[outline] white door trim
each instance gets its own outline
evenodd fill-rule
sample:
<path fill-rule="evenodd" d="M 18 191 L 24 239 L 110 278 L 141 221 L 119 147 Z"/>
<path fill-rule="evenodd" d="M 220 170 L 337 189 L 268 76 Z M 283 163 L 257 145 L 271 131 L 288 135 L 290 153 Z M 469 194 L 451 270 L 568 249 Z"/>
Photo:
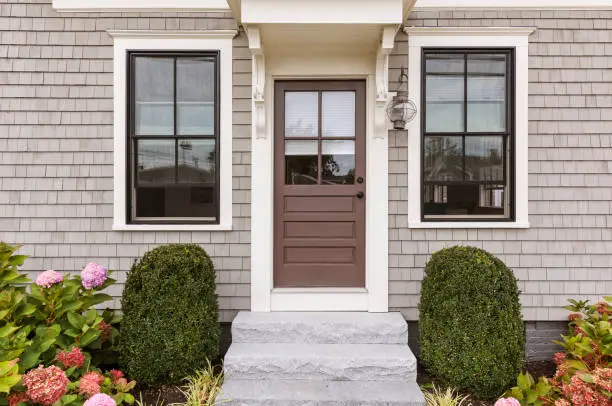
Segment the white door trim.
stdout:
<path fill-rule="evenodd" d="M 375 135 L 375 120 L 377 95 L 376 76 L 376 59 L 366 55 L 349 58 L 341 55 L 318 58 L 314 55 L 293 56 L 286 59 L 279 54 L 273 56 L 266 54 L 266 61 L 260 39 L 254 28 L 247 28 L 253 53 L 253 85 L 254 99 L 252 107 L 252 171 L 251 310 L 255 312 L 286 311 L 355 311 L 388 312 L 388 136 Z M 274 136 L 273 120 L 274 100 L 274 80 L 281 79 L 367 79 L 366 174 L 368 180 L 366 190 L 366 289 L 273 289 L 274 156 L 273 152 Z"/>

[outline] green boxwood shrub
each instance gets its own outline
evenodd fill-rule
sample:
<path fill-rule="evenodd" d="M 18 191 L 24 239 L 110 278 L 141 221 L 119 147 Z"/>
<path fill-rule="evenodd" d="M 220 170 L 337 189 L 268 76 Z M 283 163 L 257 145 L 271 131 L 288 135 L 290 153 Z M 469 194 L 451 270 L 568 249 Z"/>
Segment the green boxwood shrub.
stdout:
<path fill-rule="evenodd" d="M 524 324 L 522 318 L 517 282 L 511 270 L 500 260 L 486 251 L 472 247 L 458 246 L 437 251 L 426 265 L 419 307 L 420 315 L 419 325 L 420 331 L 421 359 L 430 373 L 445 383 L 460 390 L 466 390 L 483 399 L 491 399 L 501 394 L 513 384 L 523 364 L 524 352 Z"/>
<path fill-rule="evenodd" d="M 127 277 L 122 299 L 123 320 L 121 324 L 120 361 L 126 372 L 140 383 L 147 384 L 164 383 L 175 384 L 196 370 L 207 366 L 207 361 L 215 358 L 219 353 L 220 326 L 218 320 L 218 304 L 215 289 L 215 272 L 210 258 L 201 247 L 191 244 L 178 244 L 158 247 L 146 253 L 141 260 L 133 265 Z"/>

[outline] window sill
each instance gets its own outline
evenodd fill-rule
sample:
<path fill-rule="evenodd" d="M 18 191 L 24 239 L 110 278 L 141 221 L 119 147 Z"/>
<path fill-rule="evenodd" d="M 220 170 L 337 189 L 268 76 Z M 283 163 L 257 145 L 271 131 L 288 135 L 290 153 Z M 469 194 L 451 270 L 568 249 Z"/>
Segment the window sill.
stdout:
<path fill-rule="evenodd" d="M 417 222 L 409 223 L 409 228 L 414 229 L 526 229 L 530 228 L 530 224 L 527 222 L 485 222 L 481 221 L 471 222 Z"/>
<path fill-rule="evenodd" d="M 232 231 L 232 224 L 113 224 L 112 229 L 114 231 Z"/>

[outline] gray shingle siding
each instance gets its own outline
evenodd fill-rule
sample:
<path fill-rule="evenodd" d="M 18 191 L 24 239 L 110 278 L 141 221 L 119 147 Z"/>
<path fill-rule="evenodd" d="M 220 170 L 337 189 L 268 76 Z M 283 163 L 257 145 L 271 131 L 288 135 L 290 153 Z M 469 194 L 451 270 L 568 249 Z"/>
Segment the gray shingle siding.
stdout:
<path fill-rule="evenodd" d="M 127 271 L 134 260 L 147 250 L 161 243 L 190 242 L 201 244 L 212 256 L 218 273 L 217 281 L 222 321 L 229 321 L 237 310 L 249 308 L 250 256 L 250 55 L 245 34 L 234 39 L 233 74 L 234 81 L 233 174 L 233 232 L 111 232 L 113 209 L 113 42 L 106 29 L 198 30 L 205 29 L 237 29 L 231 14 L 202 13 L 126 14 L 56 14 L 49 1 L 11 0 L 0 4 L 0 240 L 24 245 L 22 252 L 31 256 L 24 267 L 33 277 L 38 270 L 51 269 L 75 272 L 89 261 L 96 261 L 118 271 L 115 275 L 120 283 L 109 292 L 118 298 Z"/>
<path fill-rule="evenodd" d="M 111 293 L 118 297 L 127 271 L 135 258 L 160 243 L 191 242 L 201 244 L 213 257 L 218 273 L 218 285 L 223 321 L 230 321 L 235 311 L 250 308 L 250 127 L 251 61 L 245 34 L 234 39 L 233 232 L 112 232 L 113 180 L 112 41 L 106 29 L 192 30 L 197 29 L 234 29 L 237 25 L 229 13 L 128 13 L 56 14 L 48 0 L 6 0 L 0 4 L 0 240 L 24 244 L 23 252 L 32 256 L 25 266 L 32 275 L 45 268 L 76 272 L 88 261 L 97 261 L 116 270 L 120 282 Z M 521 26 L 538 27 L 530 42 L 529 204 L 531 228 L 527 230 L 412 230 L 407 228 L 408 178 L 406 133 L 390 131 L 390 243 L 390 308 L 402 311 L 408 320 L 416 320 L 423 265 L 432 252 L 444 246 L 459 243 L 480 246 L 498 255 L 514 269 L 519 280 L 527 320 L 562 320 L 566 313 L 561 309 L 568 297 L 596 298 L 612 289 L 612 11 L 527 11 L 433 11 L 412 13 L 408 26 Z M 407 57 L 407 37 L 399 33 L 396 49 L 390 60 L 392 78 L 396 78 Z M 550 329 L 536 328 L 545 336 Z"/>
<path fill-rule="evenodd" d="M 612 290 L 612 113 L 612 11 L 524 11 L 426 11 L 413 13 L 407 22 L 407 26 L 520 27 L 536 27 L 537 31 L 530 37 L 529 60 L 529 209 L 531 228 L 524 230 L 459 229 L 413 230 L 407 228 L 407 183 L 410 176 L 407 163 L 407 137 L 405 132 L 390 132 L 390 306 L 403 312 L 407 319 L 416 320 L 423 266 L 432 252 L 448 245 L 467 244 L 484 248 L 497 255 L 513 269 L 519 281 L 526 320 L 563 320 L 568 313 L 562 309 L 568 297 L 577 297 L 595 300 Z M 406 65 L 407 37 L 400 33 L 392 59 L 390 78 L 396 78 L 402 65 Z"/>

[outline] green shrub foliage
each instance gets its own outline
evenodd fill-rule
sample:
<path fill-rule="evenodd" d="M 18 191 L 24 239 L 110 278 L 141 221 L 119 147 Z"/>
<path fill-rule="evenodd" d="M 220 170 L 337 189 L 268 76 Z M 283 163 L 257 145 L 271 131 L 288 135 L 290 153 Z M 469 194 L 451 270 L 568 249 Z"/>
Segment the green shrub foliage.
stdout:
<path fill-rule="evenodd" d="M 512 272 L 502 261 L 485 251 L 472 247 L 458 246 L 437 251 L 426 265 L 419 307 L 421 358 L 429 372 L 445 383 L 458 389 L 470 391 L 480 398 L 487 399 L 496 397 L 513 384 L 522 366 L 524 354 L 524 330 L 517 282 Z"/>
<path fill-rule="evenodd" d="M 215 272 L 210 258 L 201 247 L 191 244 L 179 244 L 158 247 L 146 253 L 140 261 L 134 264 L 128 275 L 122 298 L 124 317 L 121 325 L 120 360 L 127 373 L 143 384 L 168 383 L 177 383 L 196 370 L 207 366 L 207 359 L 214 359 L 219 352 L 220 329 L 218 321 L 218 305 L 215 289 Z"/>

